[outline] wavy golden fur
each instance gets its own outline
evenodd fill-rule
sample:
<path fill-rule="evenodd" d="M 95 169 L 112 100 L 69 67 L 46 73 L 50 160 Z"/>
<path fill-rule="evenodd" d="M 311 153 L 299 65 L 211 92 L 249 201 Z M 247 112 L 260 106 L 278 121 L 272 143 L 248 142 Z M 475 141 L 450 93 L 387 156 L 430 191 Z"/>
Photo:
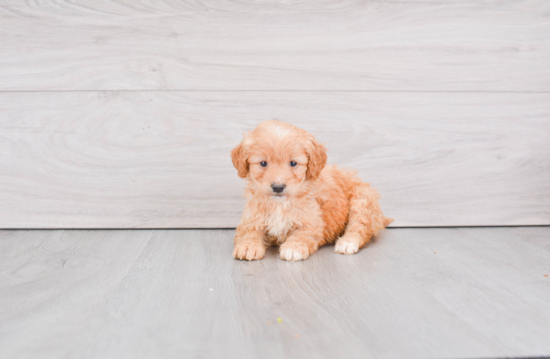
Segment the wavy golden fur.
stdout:
<path fill-rule="evenodd" d="M 361 181 L 354 172 L 326 164 L 327 158 L 325 146 L 317 141 L 313 135 L 292 125 L 279 121 L 265 121 L 245 135 L 243 140 L 231 153 L 233 163 L 240 177 L 248 180 L 245 192 L 246 203 L 242 219 L 236 231 L 233 257 L 243 260 L 256 260 L 264 257 L 267 246 L 280 245 L 280 258 L 292 261 L 305 260 L 321 246 L 336 241 L 335 252 L 345 254 L 354 254 L 393 219 L 385 218 L 378 202 L 379 194 L 366 183 Z"/>

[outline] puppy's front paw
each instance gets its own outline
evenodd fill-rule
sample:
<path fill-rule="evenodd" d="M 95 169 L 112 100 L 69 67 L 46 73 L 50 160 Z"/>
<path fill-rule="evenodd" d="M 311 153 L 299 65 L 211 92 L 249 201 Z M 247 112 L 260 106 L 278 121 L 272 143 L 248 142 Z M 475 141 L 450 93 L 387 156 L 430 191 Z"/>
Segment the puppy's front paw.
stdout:
<path fill-rule="evenodd" d="M 266 249 L 260 244 L 253 242 L 244 242 L 242 243 L 236 244 L 234 250 L 233 255 L 236 259 L 252 261 L 253 260 L 258 260 L 264 257 Z"/>
<path fill-rule="evenodd" d="M 359 246 L 358 241 L 344 237 L 346 236 L 342 237 L 336 242 L 335 247 L 335 253 L 348 254 L 354 254 L 358 252 L 359 250 Z"/>
<path fill-rule="evenodd" d="M 304 260 L 308 258 L 310 253 L 307 245 L 305 244 L 293 242 L 292 243 L 286 242 L 280 246 L 280 258 L 289 261 L 295 261 Z"/>

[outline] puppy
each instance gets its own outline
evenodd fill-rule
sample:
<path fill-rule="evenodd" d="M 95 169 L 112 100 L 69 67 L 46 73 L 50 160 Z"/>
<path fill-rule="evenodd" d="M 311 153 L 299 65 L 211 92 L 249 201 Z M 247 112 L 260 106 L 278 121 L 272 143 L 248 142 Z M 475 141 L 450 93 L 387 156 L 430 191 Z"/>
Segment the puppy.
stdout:
<path fill-rule="evenodd" d="M 327 157 L 325 147 L 316 140 L 313 135 L 292 125 L 276 120 L 261 123 L 256 129 L 244 135 L 244 139 L 231 153 L 233 163 L 240 177 L 247 180 L 245 191 L 246 203 L 242 219 L 237 228 L 233 256 L 242 260 L 258 260 L 264 257 L 266 248 L 272 245 L 280 245 L 280 258 L 290 261 L 305 260 L 321 246 L 336 241 L 335 253 L 354 254 L 382 229 L 394 220 L 383 216 L 378 200 L 380 194 L 359 179 L 354 172 L 326 165 Z"/>

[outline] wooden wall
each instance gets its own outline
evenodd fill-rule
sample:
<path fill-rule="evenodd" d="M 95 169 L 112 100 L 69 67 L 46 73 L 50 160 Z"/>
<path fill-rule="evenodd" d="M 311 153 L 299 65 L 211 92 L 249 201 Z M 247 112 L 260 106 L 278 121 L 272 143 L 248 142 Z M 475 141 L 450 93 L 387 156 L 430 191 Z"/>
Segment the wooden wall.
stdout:
<path fill-rule="evenodd" d="M 550 224 L 550 1 L 202 1 L 59 1 L 27 2 L 0 0 L 0 228 L 136 228 L 235 227 L 241 215 L 243 183 L 233 168 L 228 154 L 246 132 L 262 121 L 276 118 L 304 127 L 328 145 L 330 162 L 358 169 L 363 178 L 381 191 L 384 212 L 396 219 L 393 226 L 518 225 Z"/>

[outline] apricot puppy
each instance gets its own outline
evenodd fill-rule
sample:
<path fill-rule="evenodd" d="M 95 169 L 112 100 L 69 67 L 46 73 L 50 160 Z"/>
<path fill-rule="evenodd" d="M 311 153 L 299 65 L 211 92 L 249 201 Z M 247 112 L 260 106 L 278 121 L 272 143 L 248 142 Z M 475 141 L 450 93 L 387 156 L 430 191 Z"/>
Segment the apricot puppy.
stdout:
<path fill-rule="evenodd" d="M 233 256 L 242 260 L 255 260 L 263 258 L 267 247 L 274 245 L 280 245 L 280 258 L 290 261 L 305 260 L 321 246 L 336 241 L 335 252 L 345 254 L 354 254 L 382 229 L 393 221 L 384 216 L 377 200 L 380 196 L 377 191 L 359 179 L 354 172 L 327 165 L 326 149 L 309 133 L 292 125 L 279 121 L 265 121 L 254 130 L 245 134 L 243 140 L 231 153 L 233 163 L 240 177 L 248 180 L 245 192 L 246 203 L 242 219 L 237 228 Z"/>

